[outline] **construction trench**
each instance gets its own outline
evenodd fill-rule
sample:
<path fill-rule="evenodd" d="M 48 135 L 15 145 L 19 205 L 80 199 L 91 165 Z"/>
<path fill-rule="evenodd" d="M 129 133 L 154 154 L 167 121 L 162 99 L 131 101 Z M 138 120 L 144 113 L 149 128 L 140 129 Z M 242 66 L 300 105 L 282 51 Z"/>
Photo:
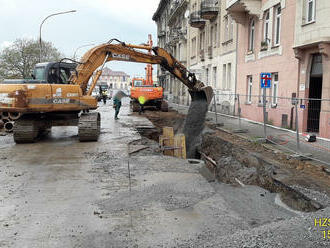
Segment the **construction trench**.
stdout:
<path fill-rule="evenodd" d="M 313 192 L 315 191 L 301 190 L 305 187 L 323 191 L 330 196 L 330 175 L 326 172 L 316 166 L 312 166 L 308 163 L 297 160 L 293 160 L 289 161 L 275 151 L 275 155 L 265 156 L 266 149 L 262 147 L 262 145 L 247 141 L 237 136 L 220 131 L 215 124 L 207 122 L 204 129 L 204 123 L 199 120 L 204 118 L 198 118 L 198 114 L 190 114 L 187 120 L 187 116 L 180 114 L 173 110 L 168 113 L 162 113 L 156 112 L 151 109 L 146 112 L 146 117 L 155 125 L 156 129 L 138 129 L 139 133 L 148 139 L 158 142 L 163 127 L 169 126 L 173 127 L 175 133 L 184 133 L 187 137 L 187 157 L 203 160 L 205 166 L 200 169 L 200 173 L 210 182 L 215 181 L 236 186 L 254 185 L 262 188 L 272 193 L 277 193 L 278 197 L 275 199 L 278 204 L 288 207 L 295 211 L 312 212 L 320 210 L 329 205 L 329 199 L 324 200 L 323 196 L 319 198 Z M 201 110 L 199 102 L 193 102 L 194 105 L 189 109 L 189 113 L 193 112 L 206 114 L 207 110 L 207 106 Z M 299 170 L 304 166 L 312 169 L 304 176 Z M 195 134 L 200 132 L 203 135 L 197 136 Z"/>

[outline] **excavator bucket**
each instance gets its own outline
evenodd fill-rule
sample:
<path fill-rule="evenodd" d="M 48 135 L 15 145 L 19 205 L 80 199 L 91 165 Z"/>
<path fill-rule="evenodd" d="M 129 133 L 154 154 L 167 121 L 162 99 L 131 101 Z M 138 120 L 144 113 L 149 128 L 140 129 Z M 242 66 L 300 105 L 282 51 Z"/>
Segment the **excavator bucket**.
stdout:
<path fill-rule="evenodd" d="M 207 101 L 208 106 L 211 102 L 214 94 L 213 91 L 212 87 L 208 86 L 204 86 L 206 87 L 202 87 L 200 91 L 195 91 L 189 90 L 190 96 L 191 94 L 192 101 Z"/>
<path fill-rule="evenodd" d="M 208 109 L 208 107 L 212 100 L 213 96 L 213 89 L 209 86 L 205 86 L 207 87 L 202 87 L 199 91 L 195 91 L 189 90 L 192 99 L 185 122 L 183 131 L 185 135 L 186 139 L 186 150 L 188 158 L 195 158 L 196 156 L 197 148 L 200 144 L 201 140 L 201 135 L 204 128 L 205 120 Z"/>

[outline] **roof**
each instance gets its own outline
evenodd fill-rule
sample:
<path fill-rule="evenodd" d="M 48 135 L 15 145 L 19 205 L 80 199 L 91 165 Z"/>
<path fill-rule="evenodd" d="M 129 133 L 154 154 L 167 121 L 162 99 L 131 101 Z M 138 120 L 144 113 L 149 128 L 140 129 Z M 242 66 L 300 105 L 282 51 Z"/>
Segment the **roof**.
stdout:
<path fill-rule="evenodd" d="M 165 5 L 170 1 L 168 0 L 160 0 L 158 7 L 152 18 L 153 21 L 157 21 L 159 18 L 164 9 Z"/>
<path fill-rule="evenodd" d="M 126 73 L 122 71 L 114 71 L 107 67 L 105 67 L 104 69 L 103 67 L 102 76 L 125 76 L 129 77 L 131 76 Z"/>

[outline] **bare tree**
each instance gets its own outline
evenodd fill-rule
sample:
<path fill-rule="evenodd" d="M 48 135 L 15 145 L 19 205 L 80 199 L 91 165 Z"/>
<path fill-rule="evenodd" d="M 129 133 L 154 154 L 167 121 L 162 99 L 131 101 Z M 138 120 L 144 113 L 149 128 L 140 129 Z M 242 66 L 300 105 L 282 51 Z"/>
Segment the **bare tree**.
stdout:
<path fill-rule="evenodd" d="M 11 46 L 4 49 L 0 54 L 0 78 L 29 78 L 34 68 L 35 64 L 39 62 L 39 56 L 40 50 L 38 41 L 31 39 L 17 39 Z M 60 52 L 49 42 L 43 42 L 42 45 L 42 56 L 41 54 L 42 61 L 59 61 L 62 56 Z"/>

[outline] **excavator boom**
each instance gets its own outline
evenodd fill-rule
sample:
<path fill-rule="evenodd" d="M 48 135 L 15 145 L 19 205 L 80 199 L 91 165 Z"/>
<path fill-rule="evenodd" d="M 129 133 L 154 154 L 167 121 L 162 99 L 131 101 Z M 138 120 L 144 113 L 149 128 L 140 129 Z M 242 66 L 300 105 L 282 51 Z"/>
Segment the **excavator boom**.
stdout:
<path fill-rule="evenodd" d="M 213 91 L 211 87 L 207 87 L 201 82 L 196 79 L 195 74 L 188 71 L 186 67 L 179 62 L 170 54 L 165 50 L 159 47 L 151 47 L 147 45 L 134 45 L 121 43 L 117 44 L 103 44 L 93 48 L 86 53 L 81 60 L 81 64 L 76 67 L 77 74 L 72 76 L 70 81 L 74 84 L 79 84 L 84 94 L 86 93 L 89 80 L 92 76 L 95 70 L 109 61 L 121 61 L 151 64 L 158 64 L 175 76 L 178 79 L 189 88 L 192 98 L 205 98 L 209 104 L 212 101 Z M 138 49 L 148 51 L 152 50 L 154 54 L 150 54 L 136 50 Z M 87 93 L 90 94 L 94 86 L 92 85 Z M 94 78 L 93 82 L 98 80 Z"/>

